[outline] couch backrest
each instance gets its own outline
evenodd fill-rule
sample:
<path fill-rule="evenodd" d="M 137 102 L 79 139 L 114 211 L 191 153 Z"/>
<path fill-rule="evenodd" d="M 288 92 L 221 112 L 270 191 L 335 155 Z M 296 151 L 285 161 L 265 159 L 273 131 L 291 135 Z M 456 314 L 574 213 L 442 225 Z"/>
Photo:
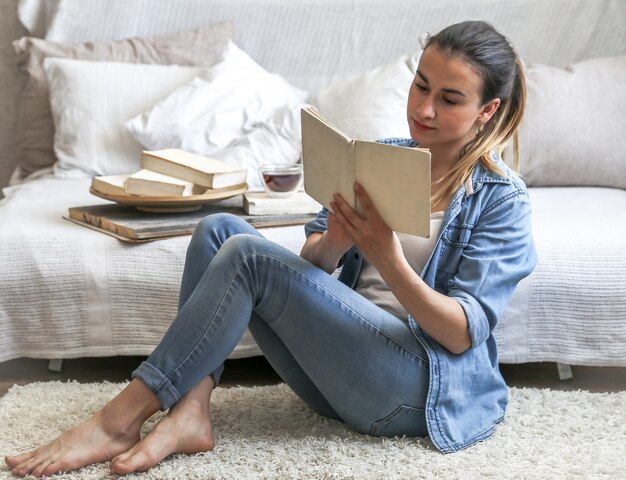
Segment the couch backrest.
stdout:
<path fill-rule="evenodd" d="M 337 79 L 365 71 L 418 48 L 420 36 L 428 32 L 435 32 L 447 25 L 464 19 L 485 19 L 508 36 L 526 61 L 560 66 L 586 58 L 601 56 L 626 54 L 626 33 L 622 23 L 626 15 L 626 2 L 619 0 L 447 0 L 415 1 L 401 0 L 181 0 L 21 0 L 21 19 L 32 30 L 44 34 L 49 40 L 81 42 L 89 40 L 109 40 L 135 36 L 164 34 L 227 19 L 234 21 L 237 32 L 236 42 L 264 67 L 282 75 L 297 86 L 313 91 Z M 3 43 L 1 51 L 0 105 L 10 105 L 0 111 L 0 127 L 4 133 L 0 138 L 0 186 L 5 184 L 13 165 L 11 138 L 18 80 L 9 49 Z M 13 15 L 3 16 L 0 20 L 1 37 L 22 34 Z M 18 0 L 0 0 L 4 12 L 16 8 Z"/>

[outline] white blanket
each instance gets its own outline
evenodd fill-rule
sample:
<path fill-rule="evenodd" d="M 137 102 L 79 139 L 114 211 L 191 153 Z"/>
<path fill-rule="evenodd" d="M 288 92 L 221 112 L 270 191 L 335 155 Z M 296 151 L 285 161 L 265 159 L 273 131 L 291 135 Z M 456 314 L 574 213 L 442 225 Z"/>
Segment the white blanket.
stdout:
<path fill-rule="evenodd" d="M 5 189 L 6 198 L 0 201 L 0 331 L 0 361 L 22 356 L 40 358 L 70 358 L 86 356 L 147 355 L 152 351 L 175 316 L 179 287 L 189 236 L 136 245 L 128 244 L 63 219 L 69 207 L 106 203 L 88 193 L 89 180 L 75 180 L 45 177 Z M 304 240 L 303 226 L 262 229 L 262 234 L 298 253 Z M 232 358 L 255 355 L 261 352 L 247 333 L 233 353 Z"/>
<path fill-rule="evenodd" d="M 126 244 L 111 237 L 74 224 L 62 218 L 70 207 L 105 202 L 87 193 L 88 180 L 61 179 L 46 176 L 4 190 L 6 197 L 0 204 L 0 361 L 22 356 L 40 358 L 69 358 L 85 356 L 146 355 L 152 351 L 175 316 L 179 285 L 189 236 L 136 245 Z M 626 191 L 615 189 L 584 188 L 532 189 L 534 235 L 539 256 L 539 264 L 531 276 L 520 284 L 505 315 L 496 329 L 501 362 L 508 363 L 555 361 L 573 364 L 626 366 Z M 304 240 L 303 227 L 263 228 L 263 235 L 297 253 Z M 233 358 L 260 354 L 248 333 L 233 354 Z M 612 205 L 611 211 L 602 210 L 604 205 Z"/>

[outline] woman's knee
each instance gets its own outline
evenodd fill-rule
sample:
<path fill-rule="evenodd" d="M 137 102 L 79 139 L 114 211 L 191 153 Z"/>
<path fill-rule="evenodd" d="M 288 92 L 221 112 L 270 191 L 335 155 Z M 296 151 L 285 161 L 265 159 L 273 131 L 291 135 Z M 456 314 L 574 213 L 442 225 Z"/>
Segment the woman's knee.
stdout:
<path fill-rule="evenodd" d="M 221 249 L 226 252 L 235 253 L 235 252 L 245 257 L 258 251 L 262 244 L 268 241 L 262 237 L 255 235 L 248 234 L 246 231 L 241 233 L 237 233 L 228 237 L 224 242 Z"/>
<path fill-rule="evenodd" d="M 241 233 L 249 233 L 255 230 L 246 221 L 235 215 L 226 213 L 216 213 L 203 218 L 196 226 L 191 241 L 192 245 L 204 247 L 207 245 L 213 245 L 218 248 L 222 244 L 231 236 Z"/>
<path fill-rule="evenodd" d="M 196 225 L 194 232 L 194 236 L 206 237 L 216 234 L 230 232 L 232 231 L 237 232 L 241 230 L 249 228 L 249 224 L 239 217 L 235 215 L 227 213 L 216 213 L 205 217 Z"/>
<path fill-rule="evenodd" d="M 235 215 L 223 213 L 218 213 L 203 218 L 196 226 L 188 247 L 187 254 L 187 259 L 191 256 L 197 259 L 203 258 L 207 256 L 212 257 L 229 237 L 252 229 L 248 223 Z"/>

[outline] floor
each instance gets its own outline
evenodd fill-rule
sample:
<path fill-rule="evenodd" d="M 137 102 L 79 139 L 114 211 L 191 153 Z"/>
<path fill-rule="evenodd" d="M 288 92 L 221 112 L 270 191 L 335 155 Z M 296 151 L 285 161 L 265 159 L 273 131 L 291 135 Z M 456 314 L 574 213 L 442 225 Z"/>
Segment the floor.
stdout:
<path fill-rule="evenodd" d="M 48 371 L 48 360 L 28 359 L 23 358 L 0 363 L 0 398 L 15 384 L 24 384 L 35 382 L 75 380 L 81 382 L 94 382 L 106 380 L 113 382 L 120 382 L 128 380 L 131 372 L 143 359 L 142 357 L 112 357 L 108 358 L 88 358 L 64 360 L 61 373 Z M 602 367 L 572 367 L 573 378 L 567 381 L 560 381 L 555 363 L 531 363 L 501 365 L 501 371 L 509 386 L 547 388 L 565 390 L 586 390 L 594 392 L 626 391 L 626 368 Z M 239 385 L 269 385 L 279 383 L 280 379 L 262 356 L 228 361 L 221 383 L 224 387 Z"/>

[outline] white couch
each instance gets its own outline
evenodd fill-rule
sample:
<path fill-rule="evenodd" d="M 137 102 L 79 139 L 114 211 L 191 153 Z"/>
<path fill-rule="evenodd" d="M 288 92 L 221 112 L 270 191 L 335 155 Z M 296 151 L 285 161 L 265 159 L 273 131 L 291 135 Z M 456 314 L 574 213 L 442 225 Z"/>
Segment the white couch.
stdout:
<path fill-rule="evenodd" d="M 606 111 L 626 111 L 626 95 L 624 91 L 626 35 L 620 19 L 626 18 L 626 3 L 619 0 L 452 0 L 413 2 L 398 0 L 337 1 L 155 0 L 21 0 L 19 15 L 30 35 L 61 42 L 101 41 L 166 34 L 230 19 L 235 26 L 235 43 L 268 71 L 278 73 L 292 84 L 312 94 L 309 100 L 334 111 L 335 120 L 355 133 L 388 133 L 378 120 L 387 122 L 393 136 L 405 134 L 401 100 L 410 81 L 400 84 L 394 79 L 376 77 L 393 71 L 390 62 L 419 52 L 421 37 L 456 21 L 478 18 L 488 20 L 513 41 L 528 67 L 530 93 L 529 118 L 524 127 L 521 170 L 529 183 L 539 264 L 533 274 L 520 284 L 496 331 L 501 363 L 548 361 L 579 365 L 626 366 L 626 149 L 624 120 L 607 116 Z M 22 356 L 55 359 L 76 357 L 149 354 L 175 315 L 178 290 L 188 236 L 131 246 L 61 219 L 68 207 L 104 203 L 88 193 L 89 178 L 66 178 L 42 169 L 23 181 L 15 175 L 0 204 L 0 361 Z M 0 115 L 1 141 L 0 178 L 4 186 L 20 159 L 14 157 L 15 120 L 20 86 L 12 52 L 4 48 L 0 59 L 2 111 Z M 0 18 L 3 40 L 13 40 L 26 33 L 17 23 L 17 0 L 2 0 L 2 10 L 16 13 Z M 264 229 L 264 234 L 296 252 L 304 240 L 302 227 Z M 601 92 L 589 99 L 578 78 L 599 70 L 600 74 L 593 88 Z M 247 334 L 232 356 L 255 356 L 259 351 Z M 589 64 L 580 63 L 568 72 L 559 67 L 598 57 L 616 57 Z M 594 108 L 599 97 L 605 97 L 605 106 Z M 371 73 L 375 67 L 384 65 L 388 68 Z M 599 86 L 617 84 L 611 91 Z M 617 132 L 604 142 L 605 133 Z"/>

